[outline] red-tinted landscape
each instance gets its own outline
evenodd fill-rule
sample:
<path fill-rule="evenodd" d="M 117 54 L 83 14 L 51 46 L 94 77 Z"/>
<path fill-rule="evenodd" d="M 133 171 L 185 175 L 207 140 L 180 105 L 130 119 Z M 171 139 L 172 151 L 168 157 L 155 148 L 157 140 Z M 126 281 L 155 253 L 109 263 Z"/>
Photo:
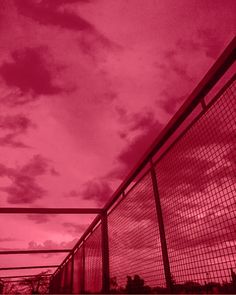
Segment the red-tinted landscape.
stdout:
<path fill-rule="evenodd" d="M 177 111 L 233 38 L 236 27 L 236 1 L 229 1 L 109 0 L 2 0 L 0 6 L 0 207 L 37 208 L 102 208 Z M 206 98 L 208 109 L 190 129 L 154 166 L 160 198 L 171 276 L 176 285 L 191 281 L 201 284 L 212 282 L 220 283 L 231 280 L 236 272 L 236 232 L 235 129 L 236 123 L 235 84 L 231 83 L 214 104 L 208 105 L 213 95 Z M 164 270 L 159 228 L 160 219 L 156 211 L 155 193 L 151 174 L 147 173 L 136 186 L 135 178 L 126 190 L 126 196 L 108 216 L 108 227 L 110 262 L 110 276 L 113 280 L 113 291 L 134 292 L 128 287 L 127 276 L 140 276 L 150 288 L 166 286 L 166 274 Z M 94 218 L 94 214 L 80 215 L 24 214 L 0 214 L 0 251 L 15 250 L 33 250 L 72 249 Z M 99 292 L 102 288 L 102 244 L 100 224 L 87 241 L 85 268 L 89 269 L 84 285 L 84 291 Z M 56 265 L 61 263 L 67 254 L 63 253 L 0 255 L 0 268 L 33 265 Z M 40 273 L 38 269 L 25 270 L 0 270 L 0 277 Z M 79 250 L 76 255 L 78 273 L 81 266 Z M 228 81 L 235 68 L 230 73 L 214 94 Z"/>

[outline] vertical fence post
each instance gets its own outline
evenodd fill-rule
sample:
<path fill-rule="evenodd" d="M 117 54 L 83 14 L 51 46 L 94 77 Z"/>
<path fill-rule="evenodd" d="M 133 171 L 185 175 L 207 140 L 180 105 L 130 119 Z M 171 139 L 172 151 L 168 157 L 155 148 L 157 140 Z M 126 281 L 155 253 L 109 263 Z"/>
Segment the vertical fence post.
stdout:
<path fill-rule="evenodd" d="M 49 280 L 50 280 L 49 283 L 49 293 L 53 294 L 54 293 L 55 279 L 52 275 Z"/>
<path fill-rule="evenodd" d="M 110 287 L 110 283 L 109 264 L 109 249 L 108 234 L 108 230 L 107 213 L 105 210 L 101 216 L 101 221 L 102 241 L 102 292 L 105 293 L 109 293 Z"/>
<path fill-rule="evenodd" d="M 151 167 L 151 174 L 153 189 L 156 206 L 159 229 L 161 245 L 163 261 L 165 277 L 167 289 L 171 292 L 173 287 L 172 284 L 172 280 L 171 276 L 169 260 L 168 256 L 168 252 L 165 234 L 164 225 L 163 219 L 161 206 L 159 193 L 158 189 L 157 180 L 155 169 L 155 168 L 151 159 L 150 163 Z"/>
<path fill-rule="evenodd" d="M 73 252 L 71 259 L 71 276 L 70 289 L 70 293 L 73 294 L 73 287 L 74 273 L 74 254 Z"/>
<path fill-rule="evenodd" d="M 80 290 L 83 295 L 85 292 L 85 270 L 86 272 L 85 267 L 85 244 L 83 241 L 82 250 L 82 268 L 81 283 L 81 290 Z"/>

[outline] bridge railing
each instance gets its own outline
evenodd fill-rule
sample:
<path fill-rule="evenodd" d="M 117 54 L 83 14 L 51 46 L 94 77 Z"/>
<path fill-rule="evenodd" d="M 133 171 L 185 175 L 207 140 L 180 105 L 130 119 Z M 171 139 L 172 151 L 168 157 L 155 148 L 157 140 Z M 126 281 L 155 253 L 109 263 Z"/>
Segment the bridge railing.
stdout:
<path fill-rule="evenodd" d="M 111 199 L 87 230 L 54 274 L 51 281 L 51 293 L 120 293 L 124 292 L 143 293 L 156 291 L 167 292 L 175 292 L 203 290 L 207 292 L 209 288 L 216 288 L 224 293 L 236 287 L 236 146 L 236 107 L 235 62 L 235 38 L 228 46 L 216 62 L 142 158 L 114 194 Z"/>

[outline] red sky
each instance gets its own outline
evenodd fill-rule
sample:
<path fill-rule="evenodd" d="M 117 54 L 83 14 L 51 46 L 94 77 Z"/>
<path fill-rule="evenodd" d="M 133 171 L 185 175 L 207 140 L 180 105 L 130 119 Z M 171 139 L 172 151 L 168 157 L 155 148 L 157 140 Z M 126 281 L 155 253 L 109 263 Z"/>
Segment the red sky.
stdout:
<path fill-rule="evenodd" d="M 236 24 L 235 17 L 236 1 L 207 0 L 203 1 L 140 0 L 2 0 L 0 6 L 0 198 L 1 206 L 26 207 L 102 207 L 125 176 L 213 63 L 235 34 Z M 79 237 L 93 217 L 57 216 L 0 216 L 0 249 L 70 247 Z M 50 264 L 61 261 L 61 256 L 31 256 L 27 261 L 34 263 L 45 261 Z M 3 266 L 23 264 L 26 257 L 7 257 L 1 259 Z"/>

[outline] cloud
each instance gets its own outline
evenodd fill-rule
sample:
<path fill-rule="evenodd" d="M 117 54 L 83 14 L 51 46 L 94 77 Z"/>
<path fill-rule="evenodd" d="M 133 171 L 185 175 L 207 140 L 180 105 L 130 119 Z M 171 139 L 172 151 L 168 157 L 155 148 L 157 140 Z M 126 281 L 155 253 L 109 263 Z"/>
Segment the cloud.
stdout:
<path fill-rule="evenodd" d="M 80 196 L 85 200 L 91 200 L 95 201 L 99 204 L 101 205 L 105 203 L 104 202 L 110 198 L 113 192 L 113 191 L 110 186 L 109 183 L 104 180 L 92 180 L 85 183 L 84 183 L 83 187 L 80 192 Z"/>
<path fill-rule="evenodd" d="M 49 164 L 49 162 L 47 159 L 40 155 L 34 155 L 32 159 L 25 165 L 21 168 L 20 173 L 33 177 L 39 176 L 44 174 L 47 172 Z"/>
<path fill-rule="evenodd" d="M 165 99 L 158 101 L 158 105 L 165 110 L 165 112 L 171 115 L 172 115 L 177 111 L 181 104 L 182 103 L 184 102 L 186 97 L 184 96 L 176 96 L 169 93 L 168 90 L 164 90 L 161 94 Z"/>
<path fill-rule="evenodd" d="M 50 218 L 48 215 L 42 214 L 31 214 L 27 215 L 27 218 L 30 220 L 35 221 L 36 225 L 37 224 L 47 223 L 50 219 L 52 216 L 51 214 Z"/>
<path fill-rule="evenodd" d="M 49 161 L 40 155 L 34 155 L 30 161 L 22 167 L 13 169 L 14 168 L 9 168 L 3 165 L 0 165 L 0 176 L 7 176 L 12 180 L 12 184 L 6 187 L 1 187 L 0 190 L 6 192 L 8 195 L 7 201 L 11 204 L 26 204 L 24 203 L 30 204 L 41 198 L 46 195 L 46 190 L 40 187 L 36 182 L 37 177 L 41 176 L 47 173 L 49 169 Z"/>
<path fill-rule="evenodd" d="M 63 226 L 68 229 L 68 231 L 72 233 L 78 235 L 76 234 L 80 234 L 82 233 L 88 228 L 89 224 L 78 224 L 69 222 L 65 222 L 64 221 Z"/>
<path fill-rule="evenodd" d="M 76 1 L 42 1 L 38 4 L 36 1 L 26 0 L 25 1 L 15 0 L 15 3 L 19 12 L 23 15 L 31 18 L 37 22 L 44 25 L 51 25 L 58 26 L 64 29 L 79 31 L 85 31 L 94 32 L 94 26 L 78 15 L 74 13 L 69 12 L 65 10 L 61 10 L 57 9 L 63 4 L 74 3 Z M 85 3 L 87 1 L 78 1 Z"/>
<path fill-rule="evenodd" d="M 110 185 L 106 180 L 100 179 L 95 179 L 86 182 L 83 184 L 81 189 L 77 190 L 72 190 L 67 194 L 65 194 L 65 197 L 78 198 L 82 198 L 85 200 L 91 200 L 97 202 L 99 205 L 103 205 L 105 201 L 109 199 L 112 195 L 113 191 L 110 186 Z"/>
<path fill-rule="evenodd" d="M 72 248 L 77 241 L 77 239 L 73 239 L 72 241 L 66 242 L 57 243 L 57 242 L 51 240 L 47 240 L 42 243 L 38 243 L 34 241 L 30 241 L 28 245 L 28 249 L 31 250 L 42 250 L 59 249 L 72 249 Z"/>
<path fill-rule="evenodd" d="M 9 242 L 16 241 L 18 240 L 11 237 L 7 237 L 5 238 L 0 238 L 0 243 L 5 242 Z"/>
<path fill-rule="evenodd" d="M 28 146 L 22 142 L 18 140 L 17 140 L 14 138 L 18 135 L 16 134 L 8 134 L 8 135 L 1 137 L 0 138 L 0 146 L 4 147 L 19 148 L 29 148 L 29 146 Z"/>
<path fill-rule="evenodd" d="M 0 74 L 8 86 L 12 87 L 16 87 L 20 89 L 22 95 L 28 94 L 32 94 L 32 96 L 43 95 L 50 95 L 59 93 L 61 91 L 59 87 L 54 86 L 52 83 L 52 76 L 49 69 L 46 64 L 43 57 L 43 52 L 42 48 L 28 48 L 30 47 L 12 52 L 12 62 L 5 62 L 1 65 L 0 70 Z M 32 100 L 24 99 L 19 101 L 16 96 L 15 104 L 23 104 L 28 102 Z"/>
<path fill-rule="evenodd" d="M 31 123 L 30 119 L 23 115 L 17 114 L 19 115 L 14 115 L 0 116 L 0 129 L 7 130 L 11 130 L 15 132 L 24 133 L 29 127 L 33 126 L 32 121 Z"/>
<path fill-rule="evenodd" d="M 151 112 L 148 112 L 144 113 L 136 113 L 132 116 L 130 120 L 131 124 L 129 131 L 140 130 L 147 130 L 151 128 L 155 123 L 154 114 Z"/>
<path fill-rule="evenodd" d="M 42 198 L 46 193 L 46 191 L 39 186 L 35 181 L 34 179 L 28 176 L 20 175 L 15 177 L 13 184 L 7 187 L 0 189 L 8 194 L 7 202 L 11 204 L 29 204 L 33 203 L 37 200 Z"/>
<path fill-rule="evenodd" d="M 60 174 L 55 168 L 51 168 L 50 171 L 51 175 L 56 176 L 60 176 Z"/>
<path fill-rule="evenodd" d="M 18 135 L 25 134 L 30 127 L 35 127 L 31 120 L 25 116 L 20 114 L 16 114 L 18 115 L 14 115 L 0 116 L 0 131 L 1 131 L 6 134 L 0 138 L 0 146 L 6 147 L 6 146 L 14 148 L 28 148 L 28 146 L 24 144 L 24 143 L 17 139 Z"/>
<path fill-rule="evenodd" d="M 141 128 L 141 126 L 144 130 L 141 134 L 132 139 L 130 144 L 120 153 L 118 157 L 118 161 L 123 164 L 130 169 L 133 167 L 152 143 L 159 133 L 162 128 L 162 124 L 160 124 L 157 120 L 149 121 L 147 126 L 144 126 L 145 120 L 143 121 L 136 122 L 136 124 L 133 128 Z"/>

